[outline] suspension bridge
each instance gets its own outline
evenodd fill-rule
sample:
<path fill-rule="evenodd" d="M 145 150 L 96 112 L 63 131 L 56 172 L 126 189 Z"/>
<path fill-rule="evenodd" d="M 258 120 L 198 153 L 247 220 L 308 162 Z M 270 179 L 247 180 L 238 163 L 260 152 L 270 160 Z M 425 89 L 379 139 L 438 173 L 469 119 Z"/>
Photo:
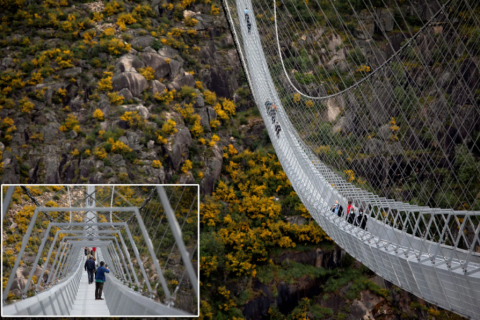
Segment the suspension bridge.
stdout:
<path fill-rule="evenodd" d="M 196 265 L 198 261 L 198 186 L 99 186 L 89 185 L 85 186 L 9 186 L 4 193 L 2 212 L 4 242 L 2 273 L 4 282 L 2 315 L 68 315 L 72 316 L 145 315 L 186 316 L 198 313 L 198 295 L 199 285 Z M 96 264 L 103 260 L 110 271 L 106 276 L 101 300 L 95 300 L 95 284 L 89 286 L 87 273 L 84 266 L 86 260 L 85 247 L 96 248 Z"/>
<path fill-rule="evenodd" d="M 253 96 L 263 118 L 276 153 L 292 185 L 311 215 L 332 239 L 347 252 L 383 278 L 426 301 L 469 318 L 480 319 L 480 210 L 478 177 L 480 173 L 478 134 L 480 119 L 479 47 L 480 41 L 479 2 L 468 0 L 446 1 L 363 1 L 223 0 L 224 8 Z M 368 219 L 365 227 L 347 222 L 347 208 L 350 201 L 357 211 L 360 207 Z M 341 216 L 334 214 L 331 207 L 336 200 L 344 208 Z M 276 115 L 266 108 L 267 101 L 277 106 Z M 276 121 L 282 127 L 278 138 L 275 129 Z M 251 25 L 248 29 L 246 11 Z"/>

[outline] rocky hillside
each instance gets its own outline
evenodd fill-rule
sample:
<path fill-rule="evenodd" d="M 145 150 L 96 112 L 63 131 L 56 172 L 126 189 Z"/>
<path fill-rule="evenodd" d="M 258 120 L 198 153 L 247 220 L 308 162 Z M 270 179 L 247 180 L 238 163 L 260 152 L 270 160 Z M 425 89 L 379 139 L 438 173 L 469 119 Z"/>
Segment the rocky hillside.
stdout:
<path fill-rule="evenodd" d="M 2 183 L 26 182 L 31 183 L 103 183 L 136 182 L 140 183 L 199 182 L 209 193 L 218 177 L 224 145 L 236 142 L 231 126 L 236 112 L 248 108 L 248 90 L 244 85 L 239 61 L 219 5 L 206 1 L 163 2 L 110 2 L 34 1 L 28 6 L 22 1 L 9 5 L 10 10 L 2 14 L 0 116 L 1 120 L 0 147 L 3 154 Z"/>

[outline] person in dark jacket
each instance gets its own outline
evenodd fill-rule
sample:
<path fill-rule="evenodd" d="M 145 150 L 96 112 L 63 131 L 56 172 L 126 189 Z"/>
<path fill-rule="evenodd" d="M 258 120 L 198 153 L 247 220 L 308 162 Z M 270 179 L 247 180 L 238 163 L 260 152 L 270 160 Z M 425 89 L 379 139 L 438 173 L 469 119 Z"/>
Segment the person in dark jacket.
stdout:
<path fill-rule="evenodd" d="M 366 215 L 364 215 L 363 210 L 361 207 L 359 210 L 359 213 L 355 221 L 355 225 L 360 227 L 365 230 L 366 226 L 367 220 L 368 219 Z"/>
<path fill-rule="evenodd" d="M 332 208 L 332 212 L 333 212 L 339 217 L 341 217 L 343 213 L 343 207 L 340 205 L 339 204 L 337 200 L 336 199 L 334 207 Z"/>
<path fill-rule="evenodd" d="M 93 282 L 93 275 L 95 271 L 95 262 L 92 257 L 93 256 L 89 256 L 89 259 L 86 261 L 84 266 L 85 270 L 86 271 L 88 272 L 88 276 L 89 284 L 92 284 Z"/>
<path fill-rule="evenodd" d="M 273 104 L 270 110 L 270 115 L 272 120 L 272 124 L 275 124 L 275 120 L 277 111 L 277 108 L 275 104 Z"/>
<path fill-rule="evenodd" d="M 281 132 L 281 127 L 278 121 L 275 126 L 275 130 L 276 132 L 277 138 L 279 138 L 280 130 Z"/>
<path fill-rule="evenodd" d="M 105 300 L 102 297 L 103 286 L 106 281 L 105 273 L 109 273 L 110 272 L 108 268 L 103 266 L 105 265 L 104 261 L 100 261 L 100 267 L 97 269 L 96 274 L 95 280 L 96 284 L 95 295 L 95 300 Z"/>
<path fill-rule="evenodd" d="M 267 100 L 265 103 L 265 105 L 267 112 L 268 116 L 270 113 L 270 109 L 272 105 L 272 102 L 271 102 Z"/>
<path fill-rule="evenodd" d="M 250 35 L 251 29 L 251 23 L 249 20 L 247 23 L 248 32 Z"/>
<path fill-rule="evenodd" d="M 356 217 L 355 208 L 352 206 L 350 209 L 350 211 L 348 215 L 348 223 L 353 224 L 355 223 Z"/>
<path fill-rule="evenodd" d="M 85 256 L 88 256 L 88 247 L 86 247 L 85 246 L 84 251 Z"/>

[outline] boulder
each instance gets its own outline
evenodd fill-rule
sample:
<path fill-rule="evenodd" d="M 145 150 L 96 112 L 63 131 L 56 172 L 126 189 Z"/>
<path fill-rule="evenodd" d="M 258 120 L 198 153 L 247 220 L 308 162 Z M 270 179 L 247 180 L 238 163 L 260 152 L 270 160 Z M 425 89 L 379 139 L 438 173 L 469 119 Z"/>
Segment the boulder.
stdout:
<path fill-rule="evenodd" d="M 195 180 L 192 173 L 190 172 L 186 172 L 188 173 L 182 173 L 179 178 L 178 183 L 181 184 L 195 184 Z"/>
<path fill-rule="evenodd" d="M 172 79 L 174 79 L 179 73 L 183 66 L 183 62 L 181 62 L 173 59 L 169 61 L 169 66 L 170 70 L 169 77 Z"/>
<path fill-rule="evenodd" d="M 156 53 L 143 53 L 141 56 L 143 62 L 148 66 L 155 70 L 155 77 L 158 78 L 164 78 L 169 74 L 170 70 L 170 66 L 165 61 L 165 59 L 158 54 Z"/>
<path fill-rule="evenodd" d="M 143 166 L 142 168 L 147 176 L 148 177 L 154 177 L 156 181 L 156 183 L 165 183 L 165 172 L 164 167 L 158 168 L 154 168 L 150 166 L 146 165 L 147 166 Z"/>
<path fill-rule="evenodd" d="M 155 54 L 157 53 L 155 49 L 154 51 L 154 49 L 150 47 L 146 47 L 143 51 L 145 53 L 155 53 Z"/>
<path fill-rule="evenodd" d="M 111 163 L 119 167 L 123 167 L 127 165 L 126 164 L 125 160 L 124 160 L 122 155 L 118 154 L 114 154 L 111 158 Z"/>
<path fill-rule="evenodd" d="M 131 105 L 127 106 L 121 106 L 127 110 L 125 111 L 139 112 L 137 113 L 145 119 L 148 119 L 150 116 L 149 109 L 142 105 Z M 127 126 L 121 128 L 123 129 L 127 129 L 128 128 L 128 124 Z M 118 123 L 118 125 L 122 125 L 123 127 L 123 124 Z"/>
<path fill-rule="evenodd" d="M 155 144 L 155 141 L 151 140 L 149 142 L 148 140 L 147 147 L 149 149 L 153 149 Z"/>
<path fill-rule="evenodd" d="M 200 188 L 202 195 L 210 195 L 214 190 L 215 184 L 220 177 L 222 168 L 222 154 L 217 148 L 213 148 L 213 157 L 205 159 L 205 163 L 207 167 L 206 171 L 204 173 L 204 177 L 201 182 L 201 188 Z"/>
<path fill-rule="evenodd" d="M 92 168 L 93 170 L 95 166 L 95 162 L 93 158 L 89 158 L 81 161 L 80 166 L 80 176 L 84 178 L 86 178 L 90 176 Z"/>
<path fill-rule="evenodd" d="M 74 67 L 72 68 L 64 69 L 59 72 L 59 75 L 66 78 L 74 78 L 83 72 L 81 67 Z"/>
<path fill-rule="evenodd" d="M 147 47 L 151 45 L 155 39 L 153 36 L 149 35 L 144 35 L 146 36 L 142 36 L 134 38 L 130 43 L 132 47 L 139 47 L 143 48 Z"/>
<path fill-rule="evenodd" d="M 151 91 L 152 95 L 154 95 L 158 92 L 160 94 L 164 93 L 166 86 L 159 81 L 157 80 L 152 80 L 150 83 L 151 89 L 152 87 Z"/>
<path fill-rule="evenodd" d="M 158 53 L 161 57 L 176 60 L 183 63 L 184 61 L 181 57 L 179 52 L 171 47 L 167 45 L 164 45 L 163 47 L 158 50 Z"/>
<path fill-rule="evenodd" d="M 0 183 L 5 184 L 9 184 L 20 183 L 20 177 L 19 179 L 20 171 L 20 170 L 16 156 L 9 151 L 5 151 L 3 154 L 3 172 L 0 178 Z"/>
<path fill-rule="evenodd" d="M 125 101 L 128 101 L 133 100 L 133 96 L 129 89 L 125 88 L 121 89 L 123 90 L 120 90 L 118 94 L 124 97 Z"/>
<path fill-rule="evenodd" d="M 112 78 L 112 85 L 114 91 L 119 91 L 124 88 L 128 88 L 134 97 L 140 96 L 143 91 L 148 87 L 148 83 L 144 76 L 138 73 L 130 72 L 125 72 L 121 73 L 116 73 Z"/>
<path fill-rule="evenodd" d="M 324 117 L 325 121 L 332 122 L 336 121 L 336 120 L 340 113 L 344 108 L 345 106 L 345 102 L 342 96 L 336 96 L 336 97 L 328 99 L 326 103 L 327 107 L 327 109 L 324 113 Z"/>
<path fill-rule="evenodd" d="M 210 132 L 211 130 L 210 125 L 210 121 L 208 112 L 207 108 L 201 108 L 197 110 L 197 113 L 200 115 L 201 119 L 200 123 L 206 130 Z"/>
<path fill-rule="evenodd" d="M 351 115 L 347 115 L 340 118 L 336 124 L 334 125 L 332 129 L 333 133 L 339 133 L 348 134 L 353 132 L 354 130 L 354 125 L 353 120 Z"/>
<path fill-rule="evenodd" d="M 72 112 L 77 112 L 81 110 L 83 102 L 83 99 L 79 96 L 77 96 L 69 102 L 69 105 Z"/>
<path fill-rule="evenodd" d="M 195 101 L 194 107 L 198 108 L 199 106 L 200 108 L 205 106 L 205 102 L 203 94 L 199 93 L 200 94 L 197 94 Z"/>
<path fill-rule="evenodd" d="M 130 54 L 126 54 L 119 58 L 117 63 L 116 64 L 116 68 L 117 72 L 129 72 L 132 68 L 137 69 L 143 68 L 145 65 L 137 56 Z"/>
<path fill-rule="evenodd" d="M 195 80 L 192 74 L 191 74 L 187 72 L 180 72 L 175 78 L 171 84 L 177 91 L 182 89 L 181 88 L 184 86 L 194 87 L 195 85 Z"/>
<path fill-rule="evenodd" d="M 9 68 L 14 66 L 15 65 L 13 59 L 14 58 L 8 57 L 4 58 L 3 58 L 1 62 L 1 66 L 6 67 L 4 68 Z"/>
<path fill-rule="evenodd" d="M 355 37 L 361 40 L 367 40 L 372 38 L 375 30 L 375 25 L 373 16 L 366 10 L 362 10 L 359 16 L 359 18 L 357 24 L 354 28 L 354 32 L 353 33 Z"/>
<path fill-rule="evenodd" d="M 388 124 L 382 126 L 378 129 L 377 136 L 384 140 L 389 140 L 391 135 L 392 135 L 392 130 L 391 132 L 390 125 Z"/>
<path fill-rule="evenodd" d="M 101 184 L 105 183 L 105 179 L 103 173 L 99 172 L 95 172 L 89 179 L 88 182 L 91 184 Z"/>
<path fill-rule="evenodd" d="M 60 178 L 59 177 L 59 166 L 58 151 L 59 153 L 58 147 L 50 145 L 45 146 L 43 162 L 45 166 L 45 179 L 44 183 L 49 184 L 55 184 L 59 183 Z"/>
<path fill-rule="evenodd" d="M 379 8 L 381 9 L 377 9 L 375 25 L 377 29 L 381 32 L 388 32 L 393 30 L 394 26 L 394 14 L 392 10 L 385 8 Z"/>
<path fill-rule="evenodd" d="M 175 171 L 179 170 L 180 166 L 189 156 L 189 149 L 192 139 L 190 132 L 187 127 L 182 127 L 184 128 L 179 128 L 173 139 L 173 144 L 170 140 L 165 147 L 166 151 L 168 155 L 168 158 Z"/>
<path fill-rule="evenodd" d="M 42 128 L 42 131 L 45 145 L 46 144 L 50 144 L 55 141 L 58 131 L 59 133 L 59 129 L 60 125 L 59 124 L 55 122 L 50 122 L 52 123 L 49 123 Z"/>
<path fill-rule="evenodd" d="M 78 135 L 78 133 L 76 131 L 72 130 L 70 132 L 69 130 L 69 135 L 71 139 L 75 139 Z"/>
<path fill-rule="evenodd" d="M 385 143 L 380 140 L 375 138 L 368 139 L 364 146 L 364 151 L 366 154 L 377 155 L 382 154 L 384 149 Z"/>
<path fill-rule="evenodd" d="M 372 124 L 376 126 L 383 124 L 390 120 L 392 116 L 395 116 L 394 113 L 395 106 L 394 101 L 394 93 L 391 85 L 387 82 L 376 81 L 374 87 L 375 85 L 375 94 L 373 95 L 371 103 L 366 106 L 368 107 Z"/>
<path fill-rule="evenodd" d="M 127 131 L 126 135 L 127 137 L 128 145 L 132 150 L 137 151 L 142 149 L 142 145 L 140 143 L 140 136 L 136 133 L 131 131 Z"/>

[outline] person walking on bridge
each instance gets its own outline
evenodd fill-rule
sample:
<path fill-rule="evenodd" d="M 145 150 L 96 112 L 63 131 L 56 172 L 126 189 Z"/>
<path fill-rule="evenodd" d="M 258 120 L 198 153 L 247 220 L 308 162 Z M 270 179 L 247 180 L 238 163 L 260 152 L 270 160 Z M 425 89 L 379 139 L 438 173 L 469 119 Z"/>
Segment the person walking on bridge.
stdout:
<path fill-rule="evenodd" d="M 247 8 L 246 7 L 244 13 L 245 11 L 245 18 L 247 23 L 251 22 L 249 20 L 249 12 Z"/>
<path fill-rule="evenodd" d="M 87 260 L 88 258 L 88 247 L 85 247 L 84 249 L 84 253 Z"/>
<path fill-rule="evenodd" d="M 251 23 L 249 19 L 247 22 L 248 33 L 250 34 L 251 30 Z"/>
<path fill-rule="evenodd" d="M 270 114 L 270 110 L 272 103 L 272 101 L 271 103 L 268 99 L 265 103 L 265 105 L 267 112 L 268 116 Z"/>
<path fill-rule="evenodd" d="M 281 132 L 281 127 L 278 121 L 275 126 L 276 136 L 277 134 L 277 139 L 279 138 L 280 130 Z"/>
<path fill-rule="evenodd" d="M 341 217 L 343 213 L 343 207 L 340 205 L 339 204 L 337 199 L 335 202 L 335 204 L 332 209 L 332 213 L 333 212 L 339 217 Z"/>
<path fill-rule="evenodd" d="M 275 104 L 273 104 L 270 110 L 270 115 L 272 120 L 272 124 L 275 124 L 275 120 L 276 116 L 277 108 Z"/>
<path fill-rule="evenodd" d="M 93 275 L 95 271 L 95 261 L 94 261 L 92 256 L 89 256 L 88 260 L 86 261 L 84 267 L 86 272 L 87 270 L 88 274 L 88 280 L 89 284 L 92 284 L 93 282 Z"/>
<path fill-rule="evenodd" d="M 95 300 L 104 300 L 102 297 L 103 286 L 106 281 L 105 273 L 110 273 L 108 267 L 104 267 L 105 264 L 103 260 L 100 263 L 100 267 L 97 269 L 95 279 L 96 286 L 95 291 Z"/>
<path fill-rule="evenodd" d="M 95 259 L 96 256 L 96 247 L 92 247 L 92 254 Z"/>

